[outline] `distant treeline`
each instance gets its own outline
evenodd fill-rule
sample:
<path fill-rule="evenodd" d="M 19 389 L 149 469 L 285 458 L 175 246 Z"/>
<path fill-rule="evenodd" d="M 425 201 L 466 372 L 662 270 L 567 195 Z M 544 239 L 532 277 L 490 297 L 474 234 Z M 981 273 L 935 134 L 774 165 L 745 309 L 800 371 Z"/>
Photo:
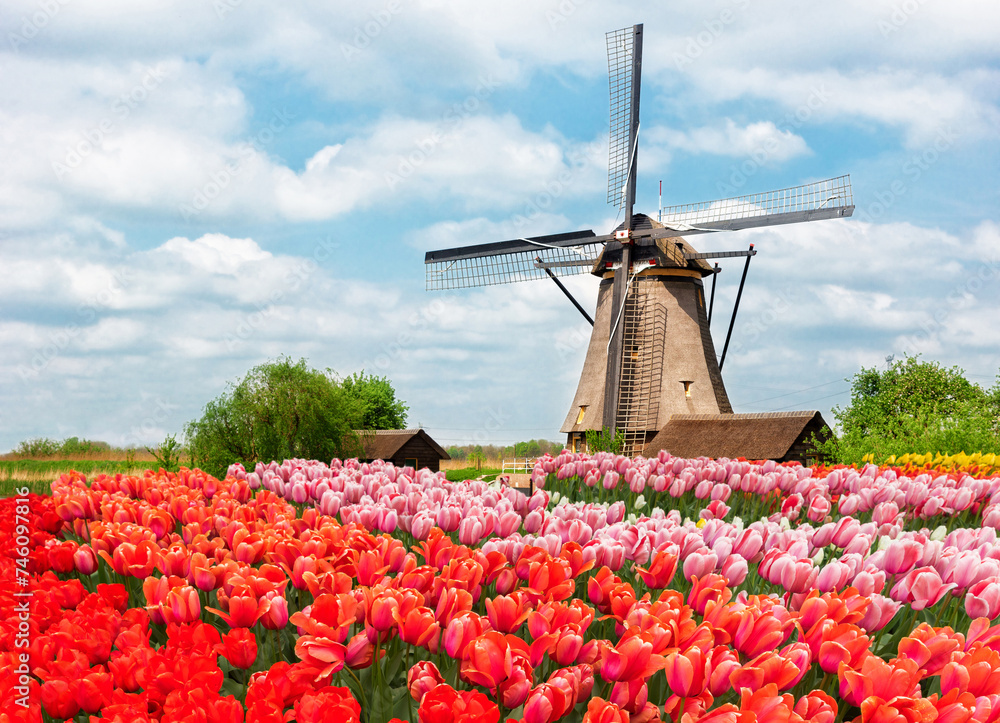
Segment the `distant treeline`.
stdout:
<path fill-rule="evenodd" d="M 154 458 L 146 449 L 115 447 L 106 442 L 71 437 L 63 440 L 58 440 L 47 438 L 35 438 L 22 441 L 9 453 L 1 457 L 10 460 L 22 459 L 83 460 L 137 460 L 148 461 Z"/>
<path fill-rule="evenodd" d="M 453 460 L 464 460 L 481 455 L 483 459 L 494 459 L 530 457 L 539 457 L 547 454 L 556 455 L 564 448 L 564 444 L 543 439 L 519 442 L 511 446 L 485 445 L 473 445 L 451 446 L 446 449 Z"/>

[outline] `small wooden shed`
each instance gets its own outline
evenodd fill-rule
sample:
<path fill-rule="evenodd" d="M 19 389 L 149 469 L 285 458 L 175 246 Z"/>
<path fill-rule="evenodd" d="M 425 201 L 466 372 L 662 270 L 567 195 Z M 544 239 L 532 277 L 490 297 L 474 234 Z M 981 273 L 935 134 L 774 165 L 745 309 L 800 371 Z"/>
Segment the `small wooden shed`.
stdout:
<path fill-rule="evenodd" d="M 709 457 L 715 459 L 723 457 L 732 459 L 740 457 L 750 460 L 774 460 L 778 462 L 796 461 L 809 466 L 821 460 L 809 441 L 814 433 L 821 442 L 830 437 L 830 429 L 818 410 L 740 414 L 675 414 L 643 450 L 648 459 L 663 449 L 675 456 L 684 458 Z"/>
<path fill-rule="evenodd" d="M 395 467 L 409 466 L 418 469 L 426 467 L 435 472 L 440 470 L 440 461 L 450 459 L 449 454 L 422 429 L 408 429 L 406 430 L 357 430 L 363 451 L 363 461 L 372 461 L 378 459 L 392 462 Z"/>

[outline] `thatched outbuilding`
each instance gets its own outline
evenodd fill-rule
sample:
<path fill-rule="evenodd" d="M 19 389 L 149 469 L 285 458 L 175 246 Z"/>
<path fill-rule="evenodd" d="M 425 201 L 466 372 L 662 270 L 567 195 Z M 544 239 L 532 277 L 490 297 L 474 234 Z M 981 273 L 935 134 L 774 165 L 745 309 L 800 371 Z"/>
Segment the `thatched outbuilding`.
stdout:
<path fill-rule="evenodd" d="M 821 460 L 810 442 L 813 435 L 822 442 L 830 436 L 829 427 L 818 410 L 740 414 L 673 414 L 668 422 L 644 449 L 644 456 L 651 457 L 664 450 L 677 457 L 744 458 L 751 460 L 797 461 L 807 466 Z"/>
<path fill-rule="evenodd" d="M 440 470 L 440 461 L 450 459 L 449 454 L 422 429 L 409 429 L 405 430 L 357 430 L 363 451 L 361 462 L 379 459 L 392 462 L 395 467 L 409 466 L 418 469 L 426 467 L 435 472 Z"/>

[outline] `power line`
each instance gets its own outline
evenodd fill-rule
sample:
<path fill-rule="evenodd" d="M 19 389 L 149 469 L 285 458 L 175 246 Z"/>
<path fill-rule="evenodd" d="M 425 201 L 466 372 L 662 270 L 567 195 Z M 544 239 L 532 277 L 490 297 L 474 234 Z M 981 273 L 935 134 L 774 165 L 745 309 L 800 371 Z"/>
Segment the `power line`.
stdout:
<path fill-rule="evenodd" d="M 840 378 L 832 381 L 810 387 L 787 393 L 771 397 L 748 402 L 740 403 L 750 405 L 781 398 L 797 394 L 830 385 L 839 382 L 848 381 L 844 378 Z"/>
<path fill-rule="evenodd" d="M 806 404 L 810 404 L 816 401 L 819 401 L 842 395 L 843 394 L 848 392 L 850 390 L 846 389 L 837 393 L 795 404 L 784 407 L 771 410 L 772 411 L 781 411 L 785 410 L 790 409 L 794 407 Z"/>

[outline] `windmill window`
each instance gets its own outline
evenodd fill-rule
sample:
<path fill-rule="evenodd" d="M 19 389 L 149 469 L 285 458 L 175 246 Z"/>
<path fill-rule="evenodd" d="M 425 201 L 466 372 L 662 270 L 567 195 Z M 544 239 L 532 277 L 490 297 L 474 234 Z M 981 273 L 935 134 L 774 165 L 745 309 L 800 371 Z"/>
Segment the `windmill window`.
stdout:
<path fill-rule="evenodd" d="M 684 392 L 685 398 L 691 398 L 691 387 L 693 383 L 692 381 L 682 381 L 684 388 Z"/>
<path fill-rule="evenodd" d="M 579 406 L 578 416 L 575 424 L 581 424 L 584 419 L 587 407 L 586 405 Z"/>

